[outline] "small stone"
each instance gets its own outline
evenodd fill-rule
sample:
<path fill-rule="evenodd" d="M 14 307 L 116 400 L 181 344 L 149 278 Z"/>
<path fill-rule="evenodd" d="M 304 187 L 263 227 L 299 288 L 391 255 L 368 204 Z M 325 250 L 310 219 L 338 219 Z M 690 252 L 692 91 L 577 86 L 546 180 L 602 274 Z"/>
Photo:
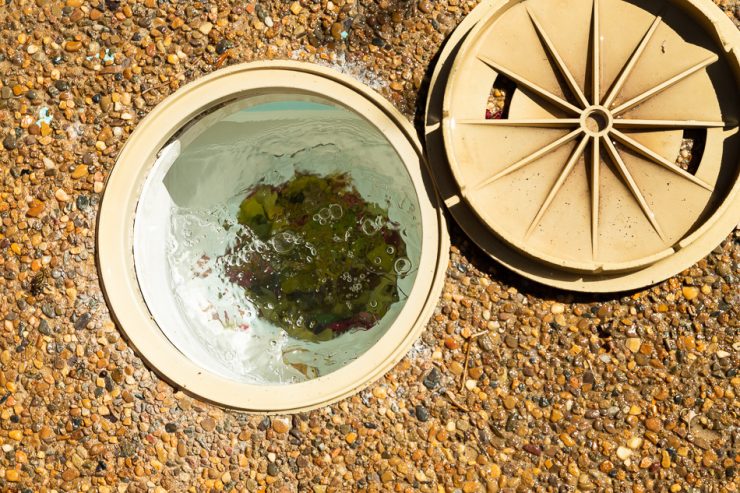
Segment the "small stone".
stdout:
<path fill-rule="evenodd" d="M 22 440 L 23 436 L 23 434 L 22 430 L 15 429 L 8 432 L 8 437 L 14 440 L 18 441 Z"/>
<path fill-rule="evenodd" d="M 669 468 L 671 465 L 671 458 L 669 453 L 665 450 L 662 451 L 661 466 L 664 468 Z"/>
<path fill-rule="evenodd" d="M 276 476 L 280 473 L 279 468 L 275 463 L 269 463 L 267 467 L 267 474 L 274 477 Z"/>
<path fill-rule="evenodd" d="M 79 41 L 67 41 L 65 44 L 65 50 L 69 52 L 76 52 L 80 50 L 83 44 Z"/>
<path fill-rule="evenodd" d="M 516 406 L 517 402 L 516 398 L 510 395 L 507 395 L 503 400 L 504 407 L 508 410 L 512 409 Z"/>
<path fill-rule="evenodd" d="M 427 408 L 421 405 L 417 405 L 415 408 L 415 412 L 416 416 L 419 421 L 424 422 L 428 421 L 430 416 L 428 411 Z"/>
<path fill-rule="evenodd" d="M 559 437 L 560 439 L 566 447 L 572 447 L 575 445 L 575 441 L 566 433 L 562 433 Z"/>
<path fill-rule="evenodd" d="M 357 440 L 357 433 L 355 432 L 349 432 L 345 437 L 345 441 L 349 444 L 351 445 L 352 444 Z"/>
<path fill-rule="evenodd" d="M 342 34 L 344 30 L 343 24 L 339 22 L 336 22 L 332 24 L 331 29 L 331 34 L 334 39 L 338 41 L 342 39 Z"/>
<path fill-rule="evenodd" d="M 89 173 L 87 165 L 81 164 L 77 166 L 76 166 L 71 175 L 72 179 L 79 179 L 87 176 Z"/>
<path fill-rule="evenodd" d="M 509 348 L 516 349 L 519 345 L 518 339 L 514 336 L 510 334 L 507 334 L 504 338 L 505 343 Z"/>
<path fill-rule="evenodd" d="M 618 458 L 623 461 L 627 460 L 632 454 L 634 452 L 628 448 L 623 446 L 619 446 L 616 453 Z"/>
<path fill-rule="evenodd" d="M 552 409 L 551 413 L 550 414 L 550 421 L 553 422 L 558 422 L 562 420 L 564 416 L 562 412 L 558 409 Z"/>
<path fill-rule="evenodd" d="M 64 202 L 68 201 L 70 197 L 69 196 L 64 190 L 60 188 L 55 193 L 55 197 L 58 201 L 63 202 Z"/>
<path fill-rule="evenodd" d="M 207 35 L 209 34 L 213 27 L 213 24 L 209 22 L 203 22 L 198 28 L 198 29 L 202 34 Z"/>
<path fill-rule="evenodd" d="M 537 445 L 531 444 L 527 444 L 522 447 L 524 451 L 536 456 L 540 456 L 542 454 L 542 450 Z"/>
<path fill-rule="evenodd" d="M 692 300 L 698 297 L 698 296 L 700 292 L 699 288 L 692 286 L 684 286 L 682 289 L 683 296 L 688 300 Z"/>
<path fill-rule="evenodd" d="M 302 7 L 298 1 L 296 1 L 291 4 L 290 8 L 291 12 L 295 15 L 297 15 L 302 11 Z"/>
<path fill-rule="evenodd" d="M 179 63 L 179 57 L 175 54 L 168 54 L 167 57 L 167 62 L 174 65 Z"/>
<path fill-rule="evenodd" d="M 478 491 L 480 486 L 478 482 L 474 481 L 467 481 L 463 483 L 463 492 L 466 493 L 474 493 Z"/>
<path fill-rule="evenodd" d="M 710 449 L 705 451 L 702 458 L 702 464 L 706 467 L 712 467 L 716 462 L 718 458 L 717 454 L 714 451 Z"/>
<path fill-rule="evenodd" d="M 387 397 L 387 393 L 385 388 L 381 386 L 378 386 L 373 388 L 372 392 L 374 397 L 378 399 L 384 399 Z"/>
<path fill-rule="evenodd" d="M 661 422 L 658 418 L 652 417 L 645 419 L 645 425 L 647 429 L 653 432 L 657 432 L 660 431 L 661 427 Z"/>
<path fill-rule="evenodd" d="M 639 449 L 643 443 L 643 439 L 639 437 L 634 437 L 629 440 L 628 439 L 627 445 L 630 449 L 635 450 Z"/>
<path fill-rule="evenodd" d="M 43 202 L 36 201 L 38 202 L 33 203 L 26 213 L 28 217 L 38 218 L 43 212 L 45 210 L 45 206 Z"/>
<path fill-rule="evenodd" d="M 92 317 L 91 318 L 91 313 L 87 312 L 80 316 L 74 324 L 75 329 L 78 330 L 82 330 L 86 328 L 90 322 Z"/>
<path fill-rule="evenodd" d="M 84 210 L 88 208 L 90 203 L 89 198 L 85 195 L 79 195 L 76 200 L 76 205 L 79 211 L 80 210 Z"/>
<path fill-rule="evenodd" d="M 287 433 L 290 429 L 290 424 L 287 419 L 279 418 L 274 418 L 272 421 L 272 428 L 275 432 L 280 433 Z"/>
<path fill-rule="evenodd" d="M 565 309 L 565 306 L 561 303 L 553 303 L 550 308 L 551 313 L 554 314 L 560 314 L 564 313 Z"/>
<path fill-rule="evenodd" d="M 62 479 L 65 481 L 71 481 L 75 479 L 80 475 L 79 471 L 75 468 L 71 467 L 67 469 L 62 473 Z"/>
<path fill-rule="evenodd" d="M 224 38 L 222 38 L 216 45 L 216 53 L 220 55 L 224 54 L 225 53 L 230 49 L 231 49 L 233 45 L 232 44 L 228 39 Z"/>
<path fill-rule="evenodd" d="M 3 140 L 3 147 L 7 150 L 13 150 L 17 147 L 15 135 L 11 134 L 8 134 Z"/>
<path fill-rule="evenodd" d="M 427 374 L 424 378 L 423 381 L 424 386 L 431 390 L 432 389 L 436 388 L 440 381 L 441 375 L 439 371 L 436 367 L 433 367 Z"/>
<path fill-rule="evenodd" d="M 204 419 L 200 422 L 200 425 L 203 430 L 207 432 L 211 432 L 215 430 L 216 426 L 216 424 L 215 420 L 209 417 Z"/>
<path fill-rule="evenodd" d="M 10 482 L 15 482 L 19 481 L 19 472 L 15 469 L 7 469 L 5 472 L 5 479 Z"/>
<path fill-rule="evenodd" d="M 627 338 L 625 342 L 625 347 L 626 345 L 627 349 L 633 353 L 637 353 L 639 350 L 641 346 L 641 340 L 638 338 Z"/>
<path fill-rule="evenodd" d="M 433 5 L 431 1 L 427 0 L 421 0 L 418 5 L 419 10 L 420 10 L 425 13 L 429 13 L 433 11 Z"/>
<path fill-rule="evenodd" d="M 38 328 L 39 332 L 44 335 L 49 336 L 52 334 L 52 333 L 47 321 L 45 319 L 41 319 Z"/>

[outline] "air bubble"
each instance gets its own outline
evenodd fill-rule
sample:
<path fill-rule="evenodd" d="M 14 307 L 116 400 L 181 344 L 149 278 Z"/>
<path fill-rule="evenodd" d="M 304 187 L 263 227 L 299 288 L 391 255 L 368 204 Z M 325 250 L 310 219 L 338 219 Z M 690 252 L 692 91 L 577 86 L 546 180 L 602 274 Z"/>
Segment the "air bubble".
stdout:
<path fill-rule="evenodd" d="M 381 217 L 377 217 L 374 219 L 365 218 L 362 223 L 362 229 L 363 233 L 369 236 L 376 234 L 379 230 L 381 226 Z"/>
<path fill-rule="evenodd" d="M 394 264 L 394 269 L 397 274 L 402 275 L 407 273 L 411 270 L 412 264 L 407 258 L 403 257 L 396 260 Z"/>
<path fill-rule="evenodd" d="M 291 251 L 295 246 L 295 238 L 291 233 L 287 232 L 282 232 L 275 235 L 271 240 L 271 244 L 274 250 L 279 253 L 286 253 Z"/>
<path fill-rule="evenodd" d="M 395 253 L 395 248 L 392 246 L 388 246 L 386 249 L 386 254 L 387 252 L 390 256 L 391 255 Z"/>
<path fill-rule="evenodd" d="M 373 260 L 376 265 L 380 265 L 382 261 L 383 260 L 379 257 L 375 257 L 374 260 Z"/>
<path fill-rule="evenodd" d="M 338 204 L 332 204 L 329 206 L 329 210 L 332 218 L 336 220 L 342 217 L 343 215 L 343 211 L 342 207 Z"/>

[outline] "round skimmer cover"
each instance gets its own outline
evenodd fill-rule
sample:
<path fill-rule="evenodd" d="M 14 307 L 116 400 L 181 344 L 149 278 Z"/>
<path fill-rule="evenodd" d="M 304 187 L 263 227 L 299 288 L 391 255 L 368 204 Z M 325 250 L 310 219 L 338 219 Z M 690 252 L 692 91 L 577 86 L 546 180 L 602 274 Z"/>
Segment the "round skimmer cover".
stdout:
<path fill-rule="evenodd" d="M 448 160 L 461 197 L 487 228 L 510 247 L 539 264 L 550 265 L 552 284 L 563 285 L 558 279 L 578 279 L 571 287 L 584 290 L 594 286 L 581 280 L 610 280 L 597 290 L 629 289 L 654 282 L 681 270 L 705 255 L 729 233 L 738 221 L 738 83 L 740 79 L 737 30 L 711 2 L 693 1 L 662 3 L 614 0 L 530 0 L 495 3 L 469 34 L 455 60 L 444 94 L 442 129 Z M 510 88 L 503 109 L 491 112 L 492 87 Z M 691 247 L 690 258 L 677 252 Z M 631 278 L 620 284 L 620 272 Z"/>

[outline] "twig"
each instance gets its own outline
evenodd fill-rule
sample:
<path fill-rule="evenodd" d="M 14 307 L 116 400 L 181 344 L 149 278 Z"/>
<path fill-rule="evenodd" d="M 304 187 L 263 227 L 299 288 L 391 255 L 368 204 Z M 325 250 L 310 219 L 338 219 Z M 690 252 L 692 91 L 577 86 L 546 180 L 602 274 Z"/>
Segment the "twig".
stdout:
<path fill-rule="evenodd" d="M 460 392 L 464 391 L 465 386 L 465 382 L 467 375 L 469 363 L 469 356 L 472 343 L 472 339 L 469 339 L 467 343 L 464 365 L 463 371 L 461 375 Z"/>
<path fill-rule="evenodd" d="M 142 90 L 141 96 L 142 96 L 151 91 L 154 90 L 164 87 L 164 86 L 170 84 L 171 80 L 173 79 L 168 79 L 168 80 L 162 83 L 155 86 L 152 86 L 143 91 Z"/>
<path fill-rule="evenodd" d="M 488 330 L 484 330 L 476 333 L 470 336 L 468 340 L 466 349 L 464 366 L 460 385 L 460 391 L 462 392 L 465 387 L 465 383 L 468 371 L 469 363 L 469 356 L 472 342 L 479 337 L 488 333 Z"/>
<path fill-rule="evenodd" d="M 465 412 L 470 412 L 470 410 L 456 401 L 450 392 L 445 389 L 444 393 L 446 396 L 454 406 L 461 410 Z"/>

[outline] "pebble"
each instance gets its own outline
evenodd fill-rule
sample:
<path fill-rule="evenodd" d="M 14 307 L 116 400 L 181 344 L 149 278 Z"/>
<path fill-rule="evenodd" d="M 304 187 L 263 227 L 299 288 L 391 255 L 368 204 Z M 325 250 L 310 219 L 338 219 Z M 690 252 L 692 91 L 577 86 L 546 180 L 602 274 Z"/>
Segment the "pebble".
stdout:
<path fill-rule="evenodd" d="M 307 491 L 315 493 L 370 490 L 483 492 L 584 490 L 599 491 L 719 491 L 737 483 L 733 433 L 739 378 L 735 363 L 739 247 L 735 232 L 711 254 L 672 279 L 625 295 L 574 296 L 532 284 L 496 265 L 454 227 L 443 294 L 415 349 L 369 388 L 331 405 L 293 416 L 257 417 L 202 402 L 158 379 L 111 320 L 96 267 L 96 223 L 100 194 L 122 148 L 141 119 L 185 83 L 245 60 L 296 59 L 331 67 L 377 88 L 404 116 L 414 115 L 435 54 L 476 2 L 388 1 L 183 2 L 96 0 L 10 2 L 3 12 L 3 48 L 0 52 L 0 141 L 6 156 L 0 205 L 0 290 L 3 294 L 0 359 L 0 489 L 118 493 L 121 480 L 129 491 Z M 496 87 L 491 100 L 505 101 L 507 89 Z"/>
<path fill-rule="evenodd" d="M 551 313 L 554 314 L 560 314 L 564 313 L 565 309 L 564 305 L 560 303 L 553 303 L 550 308 Z"/>
<path fill-rule="evenodd" d="M 419 421 L 424 422 L 428 421 L 430 417 L 429 412 L 427 408 L 421 405 L 417 405 L 415 408 L 415 413 L 416 417 Z"/>
<path fill-rule="evenodd" d="M 284 418 L 273 418 L 272 423 L 272 428 L 275 432 L 280 433 L 287 433 L 290 429 L 290 424 L 288 420 Z"/>
<path fill-rule="evenodd" d="M 517 402 L 516 398 L 512 396 L 508 395 L 508 396 L 504 397 L 503 402 L 504 406 L 507 410 L 511 410 L 512 409 L 516 406 Z"/>
<path fill-rule="evenodd" d="M 650 417 L 645 420 L 645 425 L 647 429 L 653 432 L 657 432 L 661 430 L 661 423 L 660 419 L 654 417 Z"/>
<path fill-rule="evenodd" d="M 437 387 L 439 383 L 441 378 L 441 374 L 437 368 L 433 367 L 426 375 L 423 380 L 424 386 L 429 389 L 432 390 Z"/>
<path fill-rule="evenodd" d="M 208 432 L 212 432 L 214 431 L 216 427 L 216 423 L 214 419 L 210 418 L 205 418 L 200 422 L 200 426 L 204 431 Z"/>
<path fill-rule="evenodd" d="M 65 44 L 65 50 L 69 52 L 75 52 L 79 51 L 82 47 L 82 43 L 79 41 L 67 41 Z"/>
<path fill-rule="evenodd" d="M 636 353 L 638 352 L 640 348 L 642 343 L 640 339 L 638 338 L 627 338 L 625 344 L 628 350 L 632 352 L 632 353 Z"/>
<path fill-rule="evenodd" d="M 58 201 L 63 202 L 64 202 L 68 201 L 70 197 L 69 196 L 64 190 L 60 188 L 55 193 L 55 197 Z"/>
<path fill-rule="evenodd" d="M 80 179 L 85 177 L 89 174 L 88 167 L 87 165 L 82 164 L 77 166 L 76 166 L 71 175 L 72 179 Z"/>
<path fill-rule="evenodd" d="M 617 448 L 617 453 L 616 451 L 617 456 L 620 460 L 624 461 L 631 457 L 633 451 L 626 447 L 621 446 Z"/>
<path fill-rule="evenodd" d="M 698 297 L 698 296 L 700 292 L 699 288 L 692 286 L 684 286 L 682 289 L 682 293 L 684 297 L 688 300 L 692 300 Z"/>

